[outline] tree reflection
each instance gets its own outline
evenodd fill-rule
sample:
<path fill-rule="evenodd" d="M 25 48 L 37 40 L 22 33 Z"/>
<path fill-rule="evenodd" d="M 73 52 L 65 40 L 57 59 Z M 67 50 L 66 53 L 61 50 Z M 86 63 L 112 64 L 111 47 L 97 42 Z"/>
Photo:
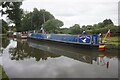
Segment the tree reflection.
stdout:
<path fill-rule="evenodd" d="M 5 48 L 6 48 L 9 43 L 9 42 L 8 38 L 7 40 L 5 36 L 4 38 L 3 36 L 2 41 L 0 41 L 1 43 L 0 44 L 2 44 L 2 47 Z"/>
<path fill-rule="evenodd" d="M 0 36 L 0 57 L 3 53 L 4 48 L 6 48 L 9 43 L 9 40 L 5 38 L 7 37 L 5 36 Z"/>
<path fill-rule="evenodd" d="M 117 58 L 117 56 L 118 56 L 116 52 L 111 52 L 113 53 L 107 52 L 103 52 L 95 51 L 87 53 L 89 52 L 85 50 L 75 49 L 73 47 L 73 51 L 72 48 L 68 47 L 66 48 L 62 46 L 60 47 L 59 45 L 59 47 L 52 45 L 39 44 L 34 42 L 20 41 L 18 41 L 17 46 L 17 48 L 10 48 L 9 52 L 10 54 L 11 60 L 21 60 L 33 58 L 37 61 L 43 60 L 47 60 L 49 57 L 52 58 L 60 57 L 61 55 L 64 56 L 71 58 L 75 60 L 76 60 L 86 63 L 92 64 L 96 64 L 100 66 L 106 66 L 106 68 L 109 68 L 110 62 L 109 64 L 109 60 L 113 58 Z"/>
<path fill-rule="evenodd" d="M 28 45 L 26 41 L 22 41 L 24 42 L 18 42 L 17 44 L 17 48 L 10 48 L 9 51 L 11 59 L 12 60 L 23 60 L 29 58 L 35 58 L 37 62 L 38 61 L 41 59 L 42 60 L 47 60 L 49 56 L 51 58 L 60 57 L 60 55 L 53 54 L 46 51 L 43 51 L 39 49 L 33 48 Z"/>
<path fill-rule="evenodd" d="M 61 55 L 71 58 L 75 60 L 77 60 L 81 62 L 92 64 L 94 64 L 94 63 L 100 66 L 104 66 L 108 69 L 110 65 L 110 62 L 109 62 L 112 58 L 116 58 L 117 60 L 118 56 L 118 53 L 116 51 L 112 50 L 112 53 L 109 49 L 108 51 L 106 50 L 105 52 L 95 51 L 94 50 L 92 51 L 87 50 L 78 48 L 77 50 L 77 48 L 73 48 L 72 46 L 72 48 L 68 46 L 66 47 L 58 45 L 60 46 L 57 46 L 53 44 L 44 43 L 44 45 L 42 42 L 38 43 L 40 42 L 35 42 L 31 41 L 30 43 L 33 48 L 37 48 L 41 49 L 45 51 L 48 51 L 52 53 Z"/>

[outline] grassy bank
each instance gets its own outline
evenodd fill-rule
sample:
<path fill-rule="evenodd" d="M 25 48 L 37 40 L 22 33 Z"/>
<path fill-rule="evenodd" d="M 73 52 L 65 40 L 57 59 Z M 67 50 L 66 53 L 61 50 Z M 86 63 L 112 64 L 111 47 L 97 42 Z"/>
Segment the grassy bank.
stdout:
<path fill-rule="evenodd" d="M 0 79 L 3 80 L 9 80 L 9 79 L 4 70 L 2 66 L 0 64 Z"/>
<path fill-rule="evenodd" d="M 116 45 L 116 46 L 120 45 L 120 36 L 116 36 L 114 37 L 110 37 L 110 38 L 107 43 L 108 44 Z"/>
<path fill-rule="evenodd" d="M 106 49 L 115 49 L 120 50 L 120 35 L 119 37 L 117 36 L 113 37 L 109 37 L 111 38 L 107 41 L 106 45 Z"/>

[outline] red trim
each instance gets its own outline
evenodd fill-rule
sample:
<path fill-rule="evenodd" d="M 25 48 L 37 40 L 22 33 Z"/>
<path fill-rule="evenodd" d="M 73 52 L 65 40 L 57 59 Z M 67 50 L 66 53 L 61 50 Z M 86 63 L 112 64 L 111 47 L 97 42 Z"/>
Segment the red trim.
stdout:
<path fill-rule="evenodd" d="M 105 48 L 99 48 L 100 52 L 101 51 L 105 50 Z"/>

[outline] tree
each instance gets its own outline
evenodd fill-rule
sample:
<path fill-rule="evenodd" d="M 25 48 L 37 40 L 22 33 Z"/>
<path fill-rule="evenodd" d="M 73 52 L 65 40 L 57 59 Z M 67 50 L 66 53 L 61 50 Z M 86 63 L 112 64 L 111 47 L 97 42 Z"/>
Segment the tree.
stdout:
<path fill-rule="evenodd" d="M 75 24 L 74 26 L 70 27 L 70 34 L 78 34 L 82 33 L 82 31 L 79 25 L 80 24 Z"/>
<path fill-rule="evenodd" d="M 43 9 L 40 10 L 40 11 L 36 8 L 35 7 L 33 12 L 32 19 L 32 26 L 35 28 L 41 28 L 42 26 L 40 25 L 42 25 L 47 21 L 51 19 L 55 19 L 53 15 L 47 11 L 46 11 Z"/>
<path fill-rule="evenodd" d="M 82 28 L 85 29 L 86 27 L 87 26 L 83 25 Z"/>
<path fill-rule="evenodd" d="M 21 27 L 23 31 L 33 30 L 37 29 L 38 30 L 41 28 L 44 23 L 45 22 L 51 19 L 54 19 L 54 17 L 50 12 L 46 11 L 43 9 L 39 11 L 37 8 L 34 8 L 33 12 L 25 12 L 25 10 L 22 16 L 22 27 Z"/>
<path fill-rule="evenodd" d="M 91 25 L 87 25 L 86 27 L 88 30 L 92 29 L 93 26 Z"/>
<path fill-rule="evenodd" d="M 2 21 L 0 19 L 0 22 L 2 22 L 2 28 L 2 33 L 6 33 L 8 30 L 8 25 L 2 18 Z"/>
<path fill-rule="evenodd" d="M 20 7 L 22 4 L 22 2 L 2 2 L 2 8 L 6 8 L 6 11 L 2 11 L 2 16 L 4 14 L 8 14 L 7 18 L 8 17 L 11 21 L 12 19 L 13 24 L 14 22 L 17 30 L 18 31 L 22 31 L 20 30 L 21 24 L 21 16 L 23 11 L 24 10 L 20 9 Z"/>
<path fill-rule="evenodd" d="M 68 28 L 60 28 L 60 32 L 58 33 L 65 34 L 70 34 L 70 29 Z"/>
<path fill-rule="evenodd" d="M 103 22 L 104 26 L 112 24 L 113 26 L 114 24 L 111 19 L 105 19 Z"/>
<path fill-rule="evenodd" d="M 33 13 L 31 12 L 29 13 L 23 13 L 22 19 L 21 23 L 22 21 L 21 25 L 22 24 L 21 30 L 23 31 L 34 30 L 34 27 L 32 25 L 32 21 L 31 17 Z"/>
<path fill-rule="evenodd" d="M 94 26 L 84 26 L 82 27 L 87 33 L 94 34 L 98 34 L 100 33 L 105 34 L 110 28 L 111 34 L 111 36 L 114 36 L 120 33 L 118 31 L 118 26 L 115 26 L 111 19 L 106 19 L 104 20 L 102 21 L 104 22 L 100 22 L 97 24 L 92 25 Z"/>
<path fill-rule="evenodd" d="M 52 20 L 47 20 L 49 21 L 45 22 L 43 26 L 45 26 L 42 28 L 44 28 L 46 32 L 51 33 L 57 33 L 61 26 L 62 27 L 64 25 L 63 22 L 57 19 L 50 19 Z"/>

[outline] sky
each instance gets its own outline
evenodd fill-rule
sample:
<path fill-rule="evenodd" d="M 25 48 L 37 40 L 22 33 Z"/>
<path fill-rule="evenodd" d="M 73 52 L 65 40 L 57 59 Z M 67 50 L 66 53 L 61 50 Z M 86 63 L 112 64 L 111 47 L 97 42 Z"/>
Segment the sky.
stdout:
<path fill-rule="evenodd" d="M 85 25 L 91 25 L 96 24 L 103 21 L 103 20 L 107 19 L 111 19 L 114 23 L 116 25 L 118 25 L 118 1 L 120 0 L 24 0 L 22 5 L 21 8 L 22 8 L 26 11 L 33 11 L 33 8 L 37 8 L 38 10 L 42 9 L 46 9 L 44 10 L 48 11 L 55 16 L 55 18 L 60 20 L 64 22 L 64 26 L 62 27 L 70 27 L 74 25 L 75 24 L 79 24 L 80 26 Z"/>

